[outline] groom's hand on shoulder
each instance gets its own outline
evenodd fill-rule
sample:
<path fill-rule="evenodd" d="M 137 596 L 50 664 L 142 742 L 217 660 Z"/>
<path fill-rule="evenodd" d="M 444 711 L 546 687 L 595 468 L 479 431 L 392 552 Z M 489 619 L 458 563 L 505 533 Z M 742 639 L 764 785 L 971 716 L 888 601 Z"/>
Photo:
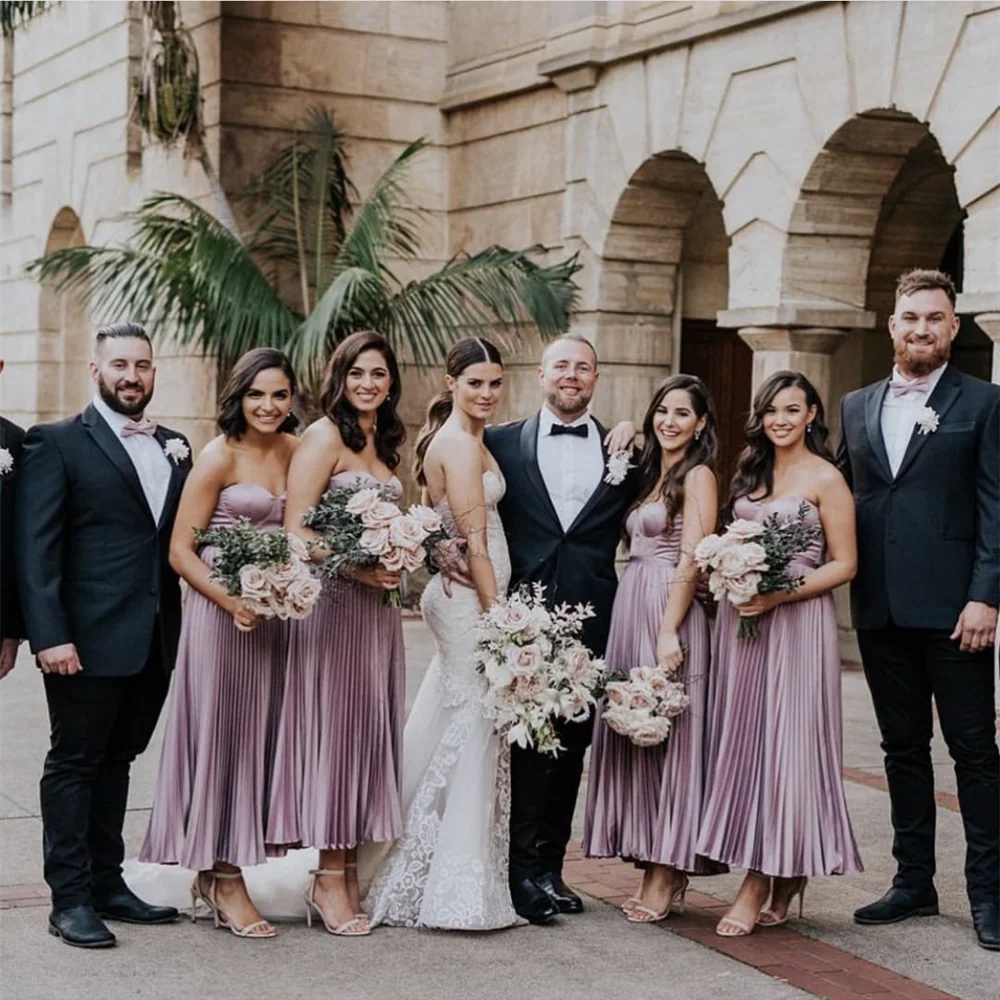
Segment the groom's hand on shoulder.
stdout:
<path fill-rule="evenodd" d="M 37 653 L 37 661 L 43 673 L 52 674 L 71 675 L 82 672 L 83 668 L 80 662 L 75 645 L 71 642 L 41 650 Z"/>
<path fill-rule="evenodd" d="M 989 647 L 995 641 L 998 616 L 998 609 L 979 601 L 969 601 L 962 611 L 950 639 L 959 641 L 961 652 L 976 653 Z"/>

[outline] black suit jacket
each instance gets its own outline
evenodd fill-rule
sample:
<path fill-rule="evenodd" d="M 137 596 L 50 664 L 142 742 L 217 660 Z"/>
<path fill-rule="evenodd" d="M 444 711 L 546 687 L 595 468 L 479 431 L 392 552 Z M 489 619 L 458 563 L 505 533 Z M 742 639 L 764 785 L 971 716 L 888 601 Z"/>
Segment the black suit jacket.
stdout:
<path fill-rule="evenodd" d="M 75 644 L 85 673 L 90 676 L 129 676 L 140 672 L 149 658 L 157 615 L 162 658 L 166 670 L 174 665 L 180 628 L 181 606 L 179 582 L 168 561 L 169 541 L 183 482 L 191 466 L 191 455 L 178 463 L 171 459 L 171 479 L 159 524 L 154 521 L 133 464 L 119 438 L 91 404 L 81 415 L 60 422 L 32 427 L 25 437 L 18 480 L 15 526 L 16 561 L 26 628 L 33 652 L 70 642 Z M 173 437 L 187 443 L 183 436 L 160 426 L 155 435 L 161 446 Z"/>
<path fill-rule="evenodd" d="M 892 476 L 881 430 L 881 408 L 889 383 L 888 378 L 845 396 L 841 404 L 841 439 L 836 460 L 853 491 L 856 507 L 859 565 L 851 590 L 853 625 L 859 629 L 881 628 L 891 620 L 901 627 L 952 630 L 964 605 L 970 600 L 1000 605 L 1000 387 L 966 375 L 949 363 L 926 404 L 938 414 L 940 426 L 931 434 L 913 433 L 896 477 Z"/>
<path fill-rule="evenodd" d="M 19 603 L 14 563 L 13 528 L 15 485 L 20 466 L 20 454 L 24 433 L 22 428 L 0 416 L 0 448 L 6 449 L 13 461 L 13 468 L 8 473 L 0 473 L 0 638 L 24 638 L 24 628 Z"/>
<path fill-rule="evenodd" d="M 508 487 L 499 507 L 512 562 L 511 590 L 523 583 L 542 583 L 546 588 L 546 601 L 555 604 L 592 603 L 597 616 L 585 622 L 581 640 L 597 655 L 604 655 L 617 583 L 615 557 L 624 518 L 639 489 L 634 468 L 623 483 L 613 487 L 602 480 L 567 532 L 563 530 L 544 483 L 537 461 L 537 441 L 539 418 L 537 414 L 529 419 L 486 429 L 485 443 L 500 466 Z M 598 424 L 602 443 L 607 431 Z M 601 443 L 606 465 L 608 455 Z"/>

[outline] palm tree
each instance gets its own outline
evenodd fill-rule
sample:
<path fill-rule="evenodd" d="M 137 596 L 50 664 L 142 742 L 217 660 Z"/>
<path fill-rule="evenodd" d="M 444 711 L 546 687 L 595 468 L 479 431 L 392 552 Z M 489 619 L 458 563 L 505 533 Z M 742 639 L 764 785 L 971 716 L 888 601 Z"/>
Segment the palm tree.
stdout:
<path fill-rule="evenodd" d="M 404 283 L 393 274 L 393 265 L 418 258 L 420 213 L 404 195 L 408 168 L 424 147 L 423 139 L 410 144 L 377 180 L 370 194 L 359 203 L 348 175 L 344 139 L 327 110 L 314 109 L 301 129 L 242 197 L 257 225 L 241 238 L 197 203 L 176 194 L 154 194 L 133 214 L 134 232 L 123 246 L 64 248 L 29 262 L 27 271 L 61 291 L 75 290 L 87 295 L 98 317 L 140 317 L 178 342 L 217 357 L 224 368 L 252 346 L 275 346 L 287 351 L 305 384 L 314 388 L 322 365 L 337 342 L 355 329 L 376 328 L 420 365 L 436 362 L 455 338 L 498 327 L 516 330 L 529 318 L 544 338 L 565 330 L 579 291 L 572 277 L 581 268 L 576 257 L 546 267 L 531 258 L 542 248 L 511 250 L 495 246 L 471 255 L 459 254 L 430 276 Z"/>

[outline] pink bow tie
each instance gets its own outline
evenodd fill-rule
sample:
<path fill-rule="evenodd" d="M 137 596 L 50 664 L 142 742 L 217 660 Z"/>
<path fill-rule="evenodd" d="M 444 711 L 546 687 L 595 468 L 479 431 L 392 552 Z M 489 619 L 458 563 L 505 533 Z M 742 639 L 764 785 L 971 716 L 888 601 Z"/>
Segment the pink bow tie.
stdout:
<path fill-rule="evenodd" d="M 121 430 L 121 437 L 125 439 L 137 435 L 143 435 L 154 436 L 157 429 L 157 422 L 147 419 L 143 419 L 139 421 L 129 421 Z"/>
<path fill-rule="evenodd" d="M 909 393 L 927 394 L 930 390 L 930 382 L 929 377 L 923 376 L 908 380 L 894 372 L 890 381 L 889 388 L 894 398 L 895 397 L 903 396 Z"/>

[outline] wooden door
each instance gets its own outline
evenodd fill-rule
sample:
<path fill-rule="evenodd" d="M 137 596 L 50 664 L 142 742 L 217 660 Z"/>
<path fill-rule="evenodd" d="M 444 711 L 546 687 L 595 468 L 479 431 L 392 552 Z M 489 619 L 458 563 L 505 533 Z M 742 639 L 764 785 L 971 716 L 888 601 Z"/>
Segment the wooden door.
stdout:
<path fill-rule="evenodd" d="M 719 435 L 719 461 L 718 465 L 720 501 L 724 503 L 728 493 L 728 486 L 744 443 L 744 428 L 749 412 L 752 388 L 752 351 L 739 337 L 735 330 L 721 329 L 711 320 L 682 320 L 681 372 L 696 375 L 704 381 L 715 402 Z"/>

